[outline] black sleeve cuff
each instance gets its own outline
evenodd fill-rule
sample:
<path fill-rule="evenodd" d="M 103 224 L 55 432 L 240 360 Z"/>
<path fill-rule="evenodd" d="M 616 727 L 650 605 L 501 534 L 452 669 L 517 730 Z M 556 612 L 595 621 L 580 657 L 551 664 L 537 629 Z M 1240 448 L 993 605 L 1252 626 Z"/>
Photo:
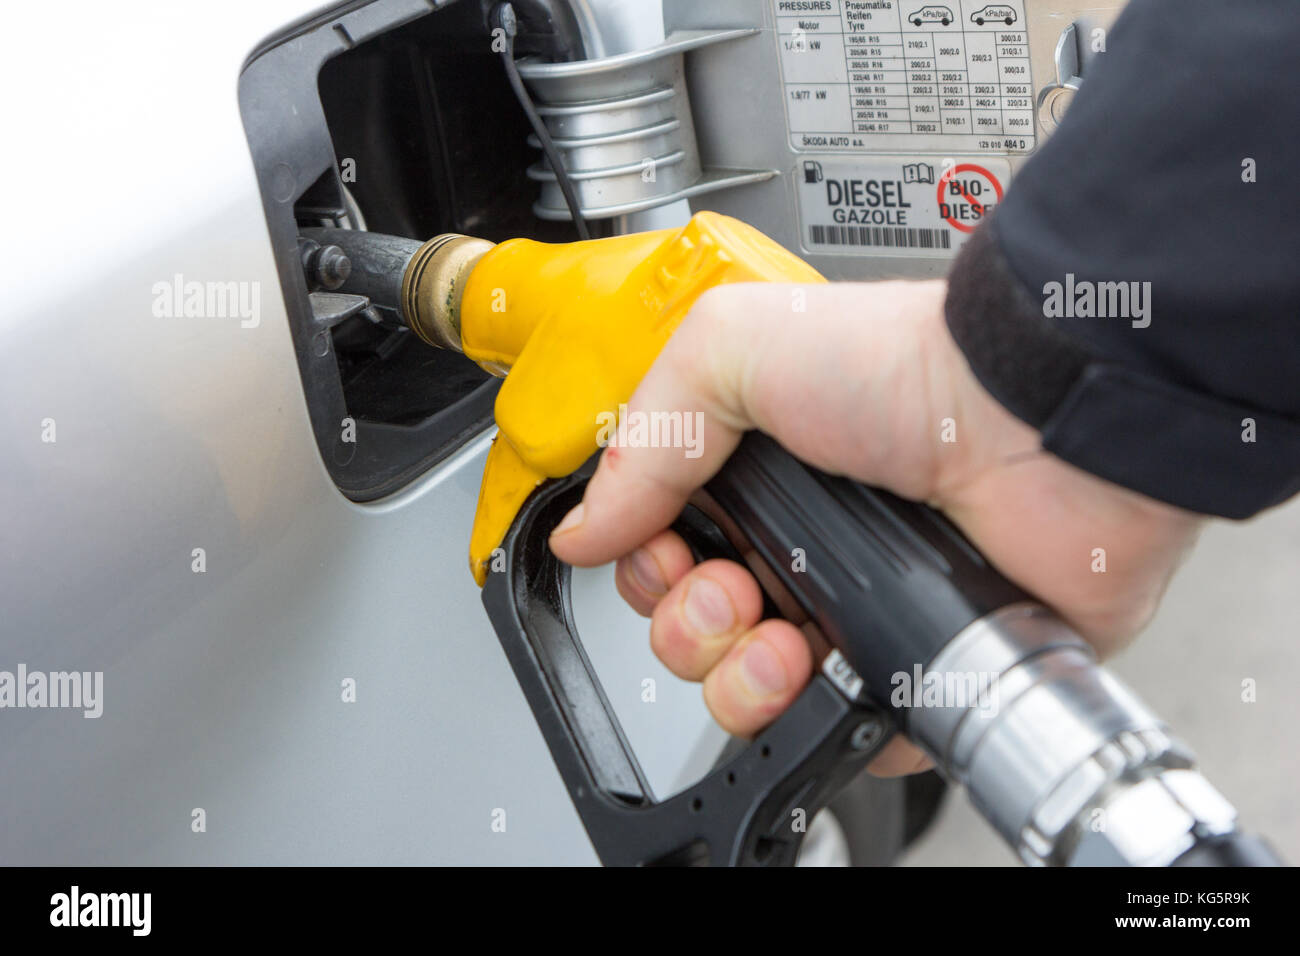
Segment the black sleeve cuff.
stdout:
<path fill-rule="evenodd" d="M 1041 431 L 1043 449 L 1076 466 L 1147 496 L 1191 511 L 1237 519 L 1249 517 L 1300 492 L 1300 422 L 1161 380 L 1143 370 L 1100 356 L 1044 318 L 1042 300 L 1026 289 L 1015 275 L 998 242 L 996 213 L 966 244 L 951 271 L 945 311 L 949 329 L 982 386 L 1013 414 Z"/>

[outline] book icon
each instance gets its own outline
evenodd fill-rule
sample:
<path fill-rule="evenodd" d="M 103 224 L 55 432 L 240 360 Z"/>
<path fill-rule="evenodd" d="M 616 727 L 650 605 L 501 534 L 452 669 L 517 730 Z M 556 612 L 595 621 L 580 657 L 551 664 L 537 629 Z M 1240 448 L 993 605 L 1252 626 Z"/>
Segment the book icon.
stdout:
<path fill-rule="evenodd" d="M 921 163 L 905 164 L 903 168 L 904 183 L 922 183 L 935 184 L 934 171 L 932 165 Z"/>

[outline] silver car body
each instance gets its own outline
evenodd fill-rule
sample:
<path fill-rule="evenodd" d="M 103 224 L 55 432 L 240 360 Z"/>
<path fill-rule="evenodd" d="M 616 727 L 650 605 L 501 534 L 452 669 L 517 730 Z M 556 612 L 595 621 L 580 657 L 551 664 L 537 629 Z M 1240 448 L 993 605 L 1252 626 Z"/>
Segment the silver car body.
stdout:
<path fill-rule="evenodd" d="M 592 863 L 595 857 L 484 614 L 465 557 L 488 431 L 396 494 L 373 504 L 355 504 L 338 491 L 322 461 L 312 431 L 236 89 L 249 54 L 288 26 L 326 9 L 298 0 L 230 0 L 218 8 L 140 0 L 126 7 L 80 2 L 61 8 L 59 25 L 37 4 L 10 10 L 12 43 L 4 60 L 7 206 L 1 385 L 0 670 L 103 672 L 101 716 L 74 709 L 6 709 L 0 713 L 0 861 L 11 864 L 460 863 Z M 644 624 L 616 602 L 607 571 L 579 575 L 579 618 L 611 697 L 656 787 L 668 791 L 705 768 L 722 744 L 694 687 L 672 679 L 648 651 Z M 606 55 L 653 45 L 664 36 L 658 0 L 572 0 L 590 48 Z M 230 318 L 195 318 L 157 304 L 169 283 L 244 283 L 250 297 Z M 750 190 L 706 204 L 747 218 L 781 238 L 788 207 L 755 203 Z M 749 162 L 794 167 L 782 134 L 759 145 L 726 141 Z M 727 108 L 704 89 L 696 109 L 733 122 L 767 122 L 756 100 Z M 715 7 L 677 3 L 682 20 L 726 19 L 754 2 L 726 0 Z M 629 218 L 622 229 L 669 225 L 687 214 L 684 202 Z M 938 274 L 942 264 L 896 262 L 899 274 Z M 852 273 L 838 258 L 814 260 L 829 275 Z M 1049 64 L 1057 27 L 1034 50 Z M 405 0 L 413 15 L 439 4 Z M 727 135 L 701 133 L 723 149 Z"/>

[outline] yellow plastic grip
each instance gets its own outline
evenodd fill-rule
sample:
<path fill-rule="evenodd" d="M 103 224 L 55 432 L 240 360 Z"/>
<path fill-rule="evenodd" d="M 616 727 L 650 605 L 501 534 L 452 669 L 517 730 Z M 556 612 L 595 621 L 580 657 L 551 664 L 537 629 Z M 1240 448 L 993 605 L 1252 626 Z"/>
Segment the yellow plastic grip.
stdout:
<path fill-rule="evenodd" d="M 571 474 L 595 452 L 603 413 L 617 415 L 695 300 L 708 288 L 727 283 L 766 281 L 809 283 L 826 281 L 814 269 L 754 228 L 727 216 L 701 211 L 682 228 L 564 244 L 546 244 L 520 238 L 493 247 L 472 270 L 461 301 L 461 339 L 465 354 L 489 370 L 509 370 L 494 407 L 499 433 L 487 458 L 470 545 L 470 567 L 480 587 L 485 581 L 494 555 L 525 499 L 543 479 Z"/>

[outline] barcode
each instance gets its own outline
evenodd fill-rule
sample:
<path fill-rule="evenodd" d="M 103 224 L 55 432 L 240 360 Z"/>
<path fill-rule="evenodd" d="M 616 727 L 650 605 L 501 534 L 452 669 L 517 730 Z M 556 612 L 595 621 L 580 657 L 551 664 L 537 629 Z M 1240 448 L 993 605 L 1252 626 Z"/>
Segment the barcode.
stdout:
<path fill-rule="evenodd" d="M 951 249 L 951 235 L 946 229 L 867 226 L 826 225 L 810 225 L 810 239 L 813 244 L 892 248 Z"/>

